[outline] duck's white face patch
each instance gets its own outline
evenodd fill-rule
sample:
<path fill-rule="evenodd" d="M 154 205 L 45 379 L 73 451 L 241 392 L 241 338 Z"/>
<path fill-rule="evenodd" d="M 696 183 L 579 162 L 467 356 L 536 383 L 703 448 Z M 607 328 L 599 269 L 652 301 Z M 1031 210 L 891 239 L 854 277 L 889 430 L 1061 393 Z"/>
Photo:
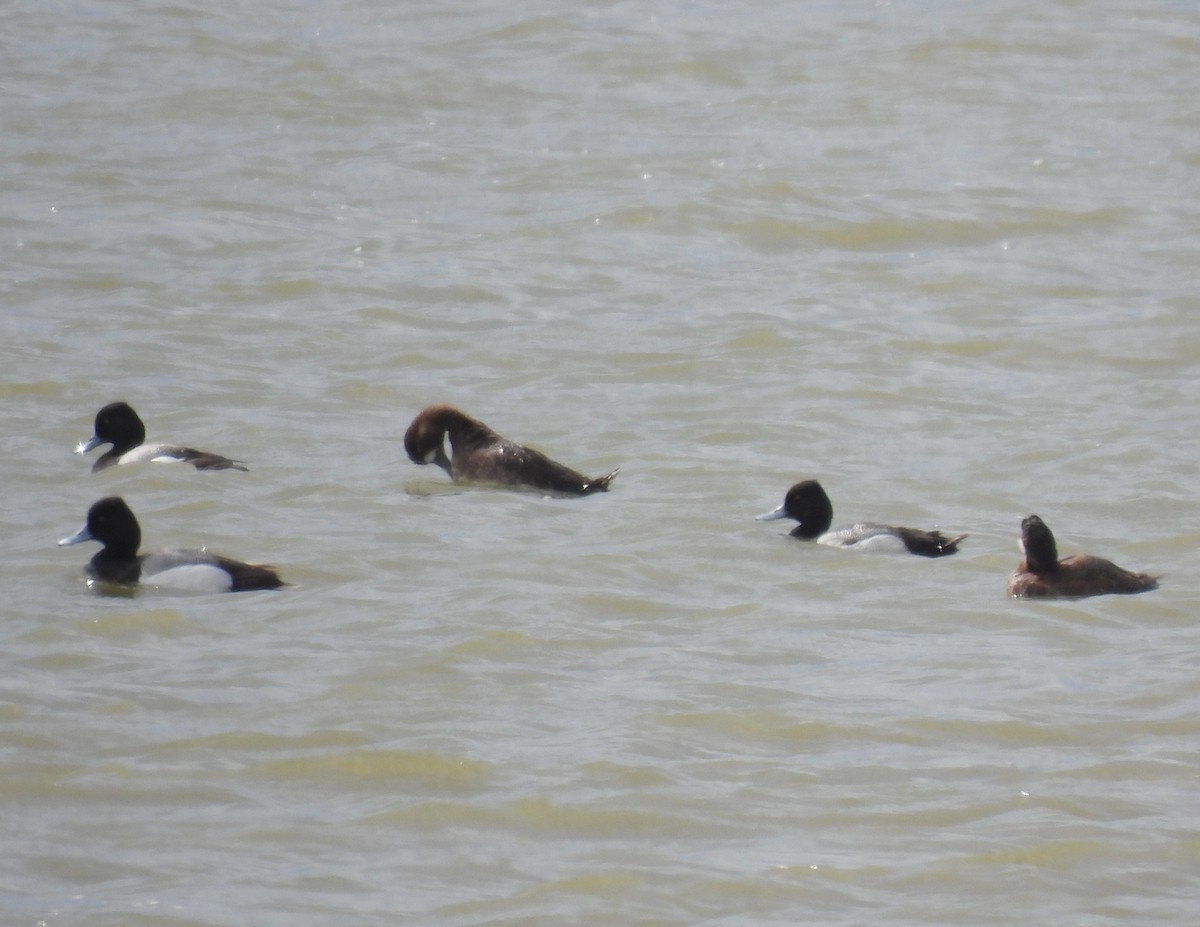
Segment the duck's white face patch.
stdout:
<path fill-rule="evenodd" d="M 433 463 L 436 461 L 440 447 L 427 451 L 424 457 L 424 463 L 429 464 Z"/>

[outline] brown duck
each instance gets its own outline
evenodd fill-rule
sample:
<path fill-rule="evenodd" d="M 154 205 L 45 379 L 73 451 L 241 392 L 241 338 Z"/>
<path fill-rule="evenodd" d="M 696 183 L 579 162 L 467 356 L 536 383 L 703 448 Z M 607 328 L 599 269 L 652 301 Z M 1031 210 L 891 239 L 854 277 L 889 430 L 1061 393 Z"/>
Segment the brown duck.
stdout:
<path fill-rule="evenodd" d="M 1021 540 L 1025 557 L 1017 566 L 1008 583 L 1007 592 L 1010 597 L 1084 597 L 1103 594 L 1133 594 L 1157 588 L 1158 577 L 1123 569 L 1107 559 L 1081 553 L 1059 561 L 1054 535 L 1038 515 L 1030 515 L 1021 522 Z"/>
<path fill-rule="evenodd" d="M 607 491 L 619 468 L 597 478 L 589 478 L 555 461 L 538 451 L 515 443 L 499 435 L 483 423 L 448 405 L 435 403 L 415 416 L 405 435 L 405 448 L 410 460 L 421 465 L 436 464 L 444 469 L 456 483 L 480 483 L 509 486 L 523 486 L 565 495 L 585 495 Z M 449 438 L 450 454 L 446 454 L 445 441 Z"/>

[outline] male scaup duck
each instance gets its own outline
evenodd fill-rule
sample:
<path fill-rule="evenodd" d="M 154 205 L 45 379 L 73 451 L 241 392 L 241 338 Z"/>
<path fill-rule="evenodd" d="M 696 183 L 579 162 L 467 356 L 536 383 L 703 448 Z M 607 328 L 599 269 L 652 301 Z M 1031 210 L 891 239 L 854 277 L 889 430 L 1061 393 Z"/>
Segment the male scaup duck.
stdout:
<path fill-rule="evenodd" d="M 833 516 L 832 504 L 821 485 L 815 480 L 806 480 L 791 486 L 779 508 L 756 517 L 763 521 L 790 518 L 797 520 L 801 524 L 790 532 L 792 537 L 815 541 L 820 544 L 861 550 L 903 552 L 929 557 L 947 556 L 957 552 L 957 545 L 968 535 L 962 534 L 949 539 L 939 532 L 869 523 L 860 523 L 834 531 L 829 531 Z"/>
<path fill-rule="evenodd" d="M 103 543 L 103 549 L 92 558 L 86 570 L 93 581 L 125 585 L 145 584 L 178 591 L 213 592 L 277 589 L 285 585 L 272 567 L 238 561 L 201 550 L 171 550 L 140 554 L 141 533 L 137 519 L 122 498 L 114 496 L 100 499 L 89 508 L 86 525 L 77 533 L 58 542 L 59 546 L 67 546 L 91 540 Z"/>
<path fill-rule="evenodd" d="M 98 412 L 95 418 L 93 437 L 77 446 L 76 453 L 82 455 L 100 445 L 108 443 L 113 446 L 95 462 L 91 472 L 97 472 L 114 465 L 150 461 L 184 462 L 192 464 L 199 470 L 219 470 L 226 469 L 247 470 L 243 463 L 216 454 L 168 444 L 145 444 L 145 426 L 133 408 L 125 402 L 115 402 L 107 405 Z"/>
<path fill-rule="evenodd" d="M 1055 538 L 1048 527 L 1038 515 L 1030 515 L 1021 521 L 1021 541 L 1025 557 L 1017 566 L 1008 583 L 1007 594 L 1011 597 L 1084 597 L 1103 594 L 1133 594 L 1157 588 L 1158 578 L 1147 574 L 1128 571 L 1105 559 L 1080 553 L 1059 561 Z"/>
<path fill-rule="evenodd" d="M 425 409 L 414 418 L 405 435 L 405 447 L 410 460 L 421 465 L 434 463 L 442 467 L 456 483 L 477 482 L 497 485 L 522 486 L 568 495 L 586 495 L 607 490 L 619 467 L 596 479 L 590 479 L 534 450 L 507 440 L 479 421 L 448 405 L 434 404 Z M 452 453 L 447 458 L 443 440 L 448 436 Z"/>

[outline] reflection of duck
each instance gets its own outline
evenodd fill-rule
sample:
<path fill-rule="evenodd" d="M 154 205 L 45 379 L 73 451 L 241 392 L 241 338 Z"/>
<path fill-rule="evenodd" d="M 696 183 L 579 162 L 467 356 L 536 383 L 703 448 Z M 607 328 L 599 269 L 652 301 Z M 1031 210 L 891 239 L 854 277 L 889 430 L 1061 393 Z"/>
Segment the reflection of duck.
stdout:
<path fill-rule="evenodd" d="M 124 402 L 114 402 L 101 409 L 95 417 L 93 437 L 76 447 L 76 453 L 83 454 L 102 444 L 111 443 L 113 447 L 98 459 L 91 470 L 97 472 L 113 465 L 149 461 L 186 462 L 201 470 L 235 469 L 244 471 L 248 469 L 242 463 L 216 454 L 169 444 L 145 444 L 145 426 L 133 408 Z"/>
<path fill-rule="evenodd" d="M 585 495 L 608 490 L 610 483 L 617 473 L 617 469 L 595 479 L 590 479 L 534 450 L 505 439 L 481 422 L 448 405 L 436 404 L 425 409 L 414 418 L 405 435 L 405 448 L 410 459 L 417 464 L 435 463 L 443 468 L 455 482 L 475 482 L 502 485 L 520 485 L 562 494 Z M 451 453 L 447 458 L 444 446 L 445 437 L 449 438 Z"/>
<path fill-rule="evenodd" d="M 178 591 L 211 592 L 275 589 L 284 585 L 273 568 L 264 565 L 247 563 L 199 550 L 171 550 L 142 554 L 138 553 L 141 540 L 140 527 L 134 514 L 121 497 L 108 497 L 95 502 L 89 510 L 85 527 L 75 534 L 58 542 L 61 547 L 92 540 L 103 543 L 103 549 L 93 557 L 87 568 L 88 575 L 99 582 L 128 585 L 145 584 Z"/>
<path fill-rule="evenodd" d="M 1021 521 L 1021 540 L 1025 556 L 1009 579 L 1007 591 L 1011 597 L 1083 597 L 1104 594 L 1130 594 L 1154 589 L 1158 586 L 1157 577 L 1128 571 L 1105 559 L 1081 553 L 1059 561 L 1054 535 L 1038 515 L 1030 515 Z"/>
<path fill-rule="evenodd" d="M 941 532 L 868 523 L 860 523 L 834 531 L 829 531 L 833 516 L 832 504 L 822 486 L 815 480 L 806 480 L 791 486 L 779 508 L 758 516 L 758 520 L 795 519 L 800 524 L 790 532 L 792 537 L 815 541 L 820 544 L 862 550 L 904 552 L 930 557 L 946 556 L 957 552 L 957 544 L 968 536 L 963 534 L 948 539 Z"/>

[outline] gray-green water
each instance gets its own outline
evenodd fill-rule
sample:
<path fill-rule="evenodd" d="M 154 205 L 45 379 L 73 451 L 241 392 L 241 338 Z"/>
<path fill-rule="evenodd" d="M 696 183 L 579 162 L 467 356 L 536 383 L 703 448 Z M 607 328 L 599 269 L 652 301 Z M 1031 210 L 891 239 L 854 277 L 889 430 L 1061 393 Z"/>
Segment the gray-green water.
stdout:
<path fill-rule="evenodd" d="M 0 636 L 0 913 L 5 924 L 55 927 L 380 924 L 511 925 L 1192 925 L 1200 898 L 1197 480 L 1200 10 L 1188 3 L 699 3 L 280 3 L 11 3 L 0 16 L 0 356 L 3 360 L 4 614 Z M 244 596 L 99 598 L 82 584 L 89 547 L 56 549 L 95 498 L 122 493 L 140 517 L 147 546 L 196 545 L 277 564 L 292 588 Z M 407 462 L 400 439 L 412 415 L 445 400 L 589 473 L 623 466 L 612 494 L 579 500 L 446 488 L 443 475 Z M 959 556 L 938 562 L 804 547 L 754 519 L 806 475 L 825 482 L 841 522 L 867 518 L 971 532 Z M 1022 515 L 1044 516 L 1067 554 L 1086 550 L 1165 577 L 1159 592 L 1059 604 L 1005 600 Z M 151 435 L 245 458 L 252 472 L 203 474 L 158 465 L 95 475 L 72 451 L 102 404 L 121 397 L 141 411 Z"/>

